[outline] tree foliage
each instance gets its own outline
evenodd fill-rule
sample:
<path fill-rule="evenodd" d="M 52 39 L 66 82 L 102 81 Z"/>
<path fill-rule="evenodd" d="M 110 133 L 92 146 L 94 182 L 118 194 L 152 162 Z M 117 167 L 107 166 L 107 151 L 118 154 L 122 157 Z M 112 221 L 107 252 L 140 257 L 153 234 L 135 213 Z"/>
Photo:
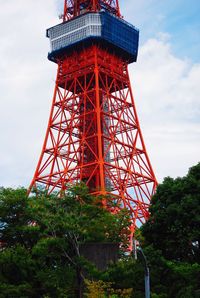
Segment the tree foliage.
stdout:
<path fill-rule="evenodd" d="M 169 177 L 165 179 L 163 183 L 159 185 L 156 193 L 152 200 L 150 211 L 151 215 L 149 220 L 142 228 L 143 235 L 147 244 L 153 244 L 154 248 L 161 250 L 163 256 L 167 259 L 176 261 L 189 262 L 191 263 L 196 262 L 200 263 L 200 162 L 198 165 L 190 169 L 186 177 L 173 179 Z"/>
<path fill-rule="evenodd" d="M 91 242 L 122 242 L 127 243 L 128 227 L 128 214 L 125 210 L 114 215 L 101 206 L 101 199 L 93 197 L 89 194 L 85 185 L 79 185 L 70 189 L 66 195 L 59 199 L 56 195 L 47 196 L 44 192 L 37 196 L 27 197 L 25 189 L 16 189 L 18 190 L 0 188 L 0 234 L 1 238 L 0 273 L 1 284 L 0 291 L 4 297 L 46 297 L 75 297 L 75 293 L 77 286 L 77 274 L 83 274 L 82 267 L 86 264 L 80 254 L 80 248 L 81 244 Z"/>
<path fill-rule="evenodd" d="M 193 297 L 200 297 L 200 163 L 190 169 L 186 177 L 173 179 L 169 177 L 165 178 L 162 184 L 158 186 L 157 191 L 152 200 L 150 211 L 151 214 L 149 219 L 141 229 L 143 237 L 143 245 L 150 264 L 152 290 L 163 297 L 178 297 L 182 298 Z"/>
<path fill-rule="evenodd" d="M 150 269 L 151 291 L 153 298 L 187 298 L 200 297 L 200 163 L 190 169 L 186 177 L 173 179 L 169 177 L 164 179 L 163 183 L 158 186 L 157 191 L 152 200 L 150 211 L 150 218 L 135 234 L 143 248 L 149 264 Z M 144 269 L 140 259 L 134 260 L 130 257 L 125 259 L 110 267 L 102 278 L 108 281 L 112 281 L 121 288 L 133 288 L 133 297 L 144 297 Z"/>
<path fill-rule="evenodd" d="M 106 282 L 101 280 L 95 281 L 87 280 L 85 281 L 87 288 L 87 292 L 86 290 L 85 297 L 88 298 L 107 298 L 105 297 L 112 298 L 116 298 L 120 297 L 125 298 L 130 298 L 132 294 L 132 289 L 115 289 L 113 288 L 113 284 L 110 282 Z"/>
<path fill-rule="evenodd" d="M 78 291 L 77 276 L 83 275 L 87 280 L 87 286 L 86 297 L 125 297 L 144 298 L 144 270 L 141 260 L 121 254 L 120 260 L 115 264 L 111 264 L 107 270 L 101 272 L 81 256 L 80 251 L 81 244 L 93 242 L 120 242 L 127 246 L 128 235 L 129 215 L 125 209 L 114 215 L 102 206 L 101 199 L 90 196 L 87 189 L 84 185 L 72 187 L 67 194 L 60 199 L 55 195 L 48 196 L 44 193 L 28 198 L 25 189 L 0 189 L 0 233 L 1 239 L 0 270 L 0 298 L 20 297 L 70 297 L 78 297 Z M 151 298 L 200 298 L 200 163 L 189 170 L 186 177 L 173 179 L 168 176 L 158 187 L 157 191 L 152 200 L 149 219 L 135 234 L 142 246 L 150 267 L 151 279 Z M 111 200 L 107 198 L 108 207 L 113 208 Z"/>

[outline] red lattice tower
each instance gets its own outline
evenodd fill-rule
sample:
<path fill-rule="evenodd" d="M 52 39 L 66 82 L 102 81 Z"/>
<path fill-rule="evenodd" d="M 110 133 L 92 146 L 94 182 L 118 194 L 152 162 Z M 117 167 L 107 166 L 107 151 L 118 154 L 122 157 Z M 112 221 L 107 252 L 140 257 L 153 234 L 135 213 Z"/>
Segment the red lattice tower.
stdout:
<path fill-rule="evenodd" d="M 31 183 L 30 190 L 40 184 L 45 185 L 48 193 L 55 191 L 65 191 L 69 185 L 83 181 L 88 185 L 90 192 L 96 195 L 110 196 L 121 208 L 126 207 L 131 211 L 132 230 L 147 219 L 150 200 L 155 191 L 157 184 L 156 179 L 147 154 L 139 123 L 131 87 L 128 71 L 128 64 L 136 61 L 137 57 L 139 33 L 136 28 L 122 19 L 119 9 L 118 0 L 66 0 L 64 4 L 63 22 L 47 30 L 47 35 L 50 39 L 51 51 L 48 56 L 49 60 L 57 63 L 58 67 L 52 106 L 46 135 L 42 151 L 34 177 Z"/>

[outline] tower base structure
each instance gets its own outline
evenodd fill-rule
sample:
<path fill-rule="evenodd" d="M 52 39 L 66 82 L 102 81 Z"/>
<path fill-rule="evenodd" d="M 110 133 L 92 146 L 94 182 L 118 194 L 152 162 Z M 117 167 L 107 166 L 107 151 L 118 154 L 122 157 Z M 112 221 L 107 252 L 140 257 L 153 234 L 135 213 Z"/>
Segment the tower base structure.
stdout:
<path fill-rule="evenodd" d="M 130 211 L 132 232 L 148 218 L 148 210 L 151 198 L 155 191 L 157 184 L 155 176 L 149 160 L 143 139 L 137 115 L 128 72 L 128 62 L 114 51 L 94 42 L 89 46 L 82 45 L 68 53 L 63 53 L 56 61 L 58 68 L 53 99 L 47 131 L 42 151 L 35 174 L 31 183 L 30 189 L 37 188 L 39 184 L 45 185 L 46 189 L 49 194 L 55 191 L 62 192 L 67 190 L 68 186 L 83 181 L 88 187 L 91 193 L 95 195 L 109 196 L 121 208 L 126 208 Z"/>

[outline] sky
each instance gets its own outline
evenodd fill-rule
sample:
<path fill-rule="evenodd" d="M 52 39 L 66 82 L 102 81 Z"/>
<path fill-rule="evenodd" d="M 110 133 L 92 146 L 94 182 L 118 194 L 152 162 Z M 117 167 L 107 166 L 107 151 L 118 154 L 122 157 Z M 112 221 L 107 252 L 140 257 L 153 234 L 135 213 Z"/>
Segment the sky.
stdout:
<path fill-rule="evenodd" d="M 137 27 L 140 31 L 140 44 L 138 62 L 130 65 L 129 69 L 134 96 L 140 123 L 151 164 L 160 183 L 167 176 L 175 177 L 186 175 L 188 168 L 199 162 L 200 140 L 200 0 L 161 0 L 120 0 L 121 12 L 125 19 Z M 57 65 L 47 60 L 47 54 L 49 50 L 49 42 L 45 35 L 46 29 L 60 22 L 58 16 L 62 11 L 63 0 L 6 0 L 0 0 L 0 124 L 0 185 L 8 187 L 28 186 L 33 176 L 42 147 L 47 125 L 53 93 Z"/>

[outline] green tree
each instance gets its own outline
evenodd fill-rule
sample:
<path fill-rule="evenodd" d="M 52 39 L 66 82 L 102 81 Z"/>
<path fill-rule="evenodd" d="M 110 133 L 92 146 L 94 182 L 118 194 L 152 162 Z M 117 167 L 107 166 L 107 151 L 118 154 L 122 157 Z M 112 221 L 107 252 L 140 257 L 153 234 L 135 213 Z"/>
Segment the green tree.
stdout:
<path fill-rule="evenodd" d="M 87 295 L 92 295 L 93 291 L 98 294 L 97 286 L 110 284 L 115 297 L 127 294 L 137 298 L 144 297 L 144 271 L 140 259 L 135 260 L 122 254 L 121 259 L 115 264 L 111 264 L 107 270 L 100 272 L 80 256 L 80 247 L 82 243 L 99 242 L 120 242 L 127 245 L 128 234 L 129 214 L 124 210 L 114 215 L 101 206 L 101 198 L 94 198 L 89 195 L 86 187 L 82 185 L 73 187 L 63 198 L 58 198 L 54 195 L 47 196 L 43 193 L 38 197 L 27 198 L 25 189 L 16 190 L 0 188 L 0 232 L 2 248 L 0 258 L 0 297 L 76 297 L 74 293 L 77 286 L 77 273 L 82 274 L 87 272 L 86 278 L 95 282 L 89 282 L 90 288 Z M 190 169 L 186 177 L 174 179 L 168 177 L 158 187 L 150 208 L 150 218 L 136 234 L 139 239 L 149 263 L 151 278 L 151 286 L 152 298 L 200 298 L 200 292 L 200 205 L 200 163 Z M 111 292 L 104 291 L 105 298 L 111 296 Z M 112 207 L 111 201 L 107 197 L 108 207 Z"/>
<path fill-rule="evenodd" d="M 200 163 L 189 170 L 188 175 L 182 178 L 173 179 L 169 177 L 165 179 L 163 183 L 159 185 L 155 195 L 152 200 L 150 208 L 150 218 L 135 234 L 142 246 L 149 263 L 150 271 L 151 289 L 152 297 L 159 298 L 185 298 L 200 297 L 200 258 L 199 260 L 200 239 Z M 113 282 L 115 286 L 119 286 L 121 289 L 126 288 L 133 288 L 133 297 L 144 297 L 144 270 L 139 259 L 137 261 L 126 257 L 116 264 L 111 266 L 104 274 L 101 278 L 106 281 Z"/>
<path fill-rule="evenodd" d="M 161 250 L 163 256 L 167 259 L 176 261 L 191 262 L 191 263 L 196 262 L 200 263 L 200 163 L 190 169 L 186 177 L 173 179 L 169 177 L 165 179 L 163 183 L 159 185 L 157 191 L 152 200 L 150 210 L 151 215 L 149 220 L 142 228 L 142 232 L 146 242 L 146 244 L 152 244 L 155 249 Z"/>
<path fill-rule="evenodd" d="M 152 200 L 150 210 L 150 218 L 141 229 L 143 237 L 143 243 L 144 249 L 149 261 L 151 276 L 152 289 L 156 294 L 165 295 L 168 297 L 178 297 L 182 298 L 191 297 L 200 297 L 200 163 L 190 169 L 186 177 L 173 179 L 169 177 L 165 178 L 162 184 L 158 186 L 157 191 Z"/>
<path fill-rule="evenodd" d="M 77 185 L 69 190 L 61 199 L 54 195 L 47 196 L 44 192 L 37 196 L 27 197 L 25 189 L 16 189 L 18 190 L 0 188 L 0 234 L 1 238 L 0 271 L 0 278 L 1 282 L 0 289 L 1 297 L 75 297 L 75 291 L 77 287 L 77 277 L 83 274 L 82 267 L 86 273 L 88 268 L 90 268 L 80 255 L 80 247 L 82 243 L 97 242 L 127 242 L 128 226 L 128 213 L 123 210 L 117 214 L 113 215 L 107 209 L 102 207 L 101 198 L 97 198 L 90 195 L 85 185 Z M 108 204 L 112 204 L 107 198 Z"/>
<path fill-rule="evenodd" d="M 152 200 L 150 208 L 150 219 L 137 231 L 136 236 L 142 246 L 148 261 L 150 269 L 151 291 L 152 297 L 159 298 L 187 298 L 200 297 L 200 259 L 199 257 L 200 241 L 200 163 L 190 169 L 186 177 L 174 179 L 169 177 L 165 179 L 163 183 L 159 185 L 157 191 Z M 102 278 L 107 281 L 111 281 L 121 288 L 133 288 L 133 297 L 144 297 L 144 270 L 139 259 L 136 261 L 130 258 L 124 258 L 115 265 L 111 266 L 104 274 Z"/>

